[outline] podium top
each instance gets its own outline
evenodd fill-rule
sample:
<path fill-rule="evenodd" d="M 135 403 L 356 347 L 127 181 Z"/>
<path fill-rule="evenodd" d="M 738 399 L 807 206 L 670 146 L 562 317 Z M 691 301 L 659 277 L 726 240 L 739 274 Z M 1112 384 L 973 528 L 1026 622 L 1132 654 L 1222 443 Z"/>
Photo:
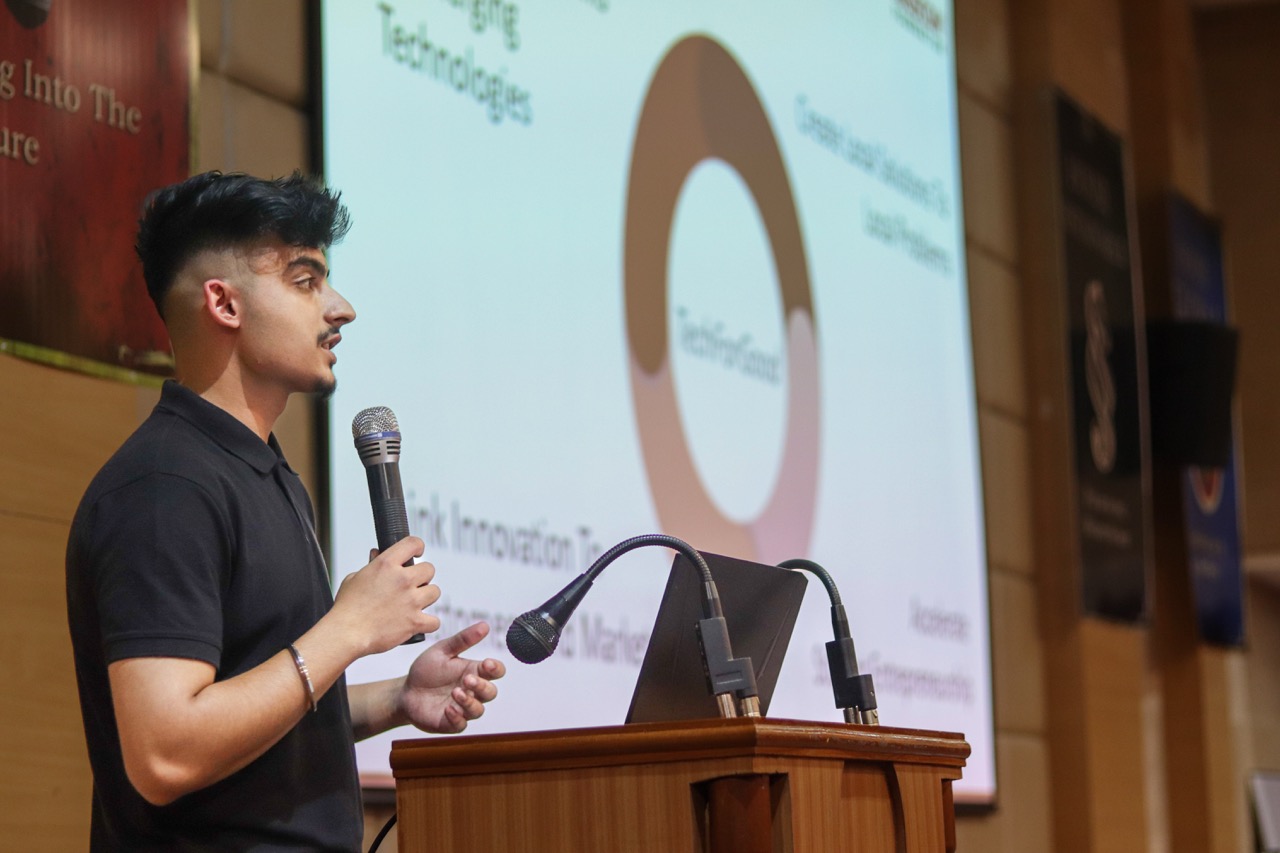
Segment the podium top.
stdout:
<path fill-rule="evenodd" d="M 522 771 L 614 766 L 630 764 L 747 757 L 805 757 L 950 766 L 960 770 L 971 750 L 961 733 L 764 718 L 734 718 L 483 735 L 435 737 L 394 741 L 391 756 L 393 777 L 400 779 Z"/>

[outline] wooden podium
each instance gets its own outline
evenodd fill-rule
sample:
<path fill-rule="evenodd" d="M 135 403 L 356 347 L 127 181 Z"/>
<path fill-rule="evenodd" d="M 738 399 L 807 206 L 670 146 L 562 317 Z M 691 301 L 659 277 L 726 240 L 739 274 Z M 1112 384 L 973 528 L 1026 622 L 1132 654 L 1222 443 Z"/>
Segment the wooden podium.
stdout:
<path fill-rule="evenodd" d="M 408 853 L 720 853 L 817 853 L 836 850 L 863 853 L 940 853 L 956 849 L 952 782 L 959 778 L 970 748 L 960 734 L 759 718 L 735 718 L 509 734 L 395 741 L 391 755 L 399 819 L 399 850 Z"/>

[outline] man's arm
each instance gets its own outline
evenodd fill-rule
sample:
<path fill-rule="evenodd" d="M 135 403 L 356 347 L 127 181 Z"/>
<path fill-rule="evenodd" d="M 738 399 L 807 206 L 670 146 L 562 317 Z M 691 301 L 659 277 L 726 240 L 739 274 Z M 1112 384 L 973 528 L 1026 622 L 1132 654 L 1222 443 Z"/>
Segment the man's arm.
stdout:
<path fill-rule="evenodd" d="M 489 632 L 488 624 L 476 623 L 452 636 L 434 644 L 415 659 L 406 677 L 348 687 L 353 730 L 357 739 L 362 739 L 401 725 L 412 724 L 425 731 L 437 733 L 458 733 L 465 729 L 468 722 L 482 716 L 485 704 L 497 696 L 497 687 L 492 682 L 506 674 L 503 664 L 495 659 L 471 660 L 459 656 L 483 640 Z"/>
<path fill-rule="evenodd" d="M 311 706 L 291 653 L 286 648 L 257 667 L 225 681 L 214 681 L 215 669 L 206 662 L 172 658 L 133 658 L 113 662 L 108 670 L 126 772 L 132 784 L 148 802 L 160 806 L 225 778 L 260 756 L 290 730 Z M 406 567 L 402 563 L 423 553 L 423 541 L 412 536 L 389 548 L 342 582 L 333 608 L 294 644 L 307 666 L 317 699 L 330 688 L 354 659 L 392 648 L 414 634 L 438 630 L 440 620 L 422 611 L 438 599 L 441 591 L 431 583 L 435 567 L 425 562 Z"/>

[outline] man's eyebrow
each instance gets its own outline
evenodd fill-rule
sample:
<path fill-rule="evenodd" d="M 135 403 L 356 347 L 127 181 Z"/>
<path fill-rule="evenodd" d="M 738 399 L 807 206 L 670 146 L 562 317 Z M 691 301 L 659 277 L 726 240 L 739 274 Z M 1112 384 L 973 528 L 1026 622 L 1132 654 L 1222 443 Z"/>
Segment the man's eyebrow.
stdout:
<path fill-rule="evenodd" d="M 309 268 L 320 277 L 327 278 L 330 272 L 325 264 L 314 258 L 306 256 L 301 256 L 289 262 L 286 267 L 286 273 L 290 272 L 299 267 Z"/>

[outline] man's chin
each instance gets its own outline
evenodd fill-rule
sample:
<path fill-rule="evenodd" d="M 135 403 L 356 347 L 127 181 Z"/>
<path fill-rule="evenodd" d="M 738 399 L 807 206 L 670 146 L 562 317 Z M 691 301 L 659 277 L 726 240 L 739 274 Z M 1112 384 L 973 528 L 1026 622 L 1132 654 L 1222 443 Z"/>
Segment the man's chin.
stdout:
<path fill-rule="evenodd" d="M 325 400 L 329 399 L 336 391 L 337 383 L 336 377 L 329 377 L 329 378 L 318 380 L 312 392 L 318 399 Z"/>

